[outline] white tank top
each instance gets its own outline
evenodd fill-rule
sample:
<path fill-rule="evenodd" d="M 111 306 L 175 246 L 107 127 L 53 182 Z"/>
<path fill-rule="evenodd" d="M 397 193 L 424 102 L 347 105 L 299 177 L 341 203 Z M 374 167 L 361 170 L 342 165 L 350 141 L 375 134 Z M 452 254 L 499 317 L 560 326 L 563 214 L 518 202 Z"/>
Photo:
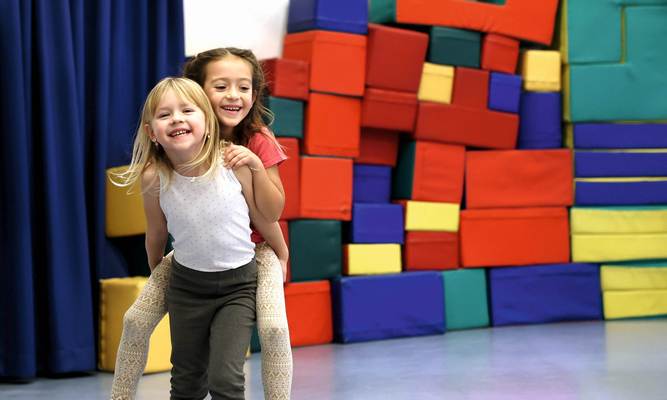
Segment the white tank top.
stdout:
<path fill-rule="evenodd" d="M 167 220 L 168 231 L 173 236 L 174 257 L 180 264 L 199 271 L 214 272 L 237 268 L 250 262 L 254 256 L 254 244 L 251 240 L 250 220 L 248 207 L 242 192 L 241 185 L 233 171 L 220 165 L 211 178 L 185 177 L 173 171 L 169 186 L 160 190 L 160 206 Z"/>

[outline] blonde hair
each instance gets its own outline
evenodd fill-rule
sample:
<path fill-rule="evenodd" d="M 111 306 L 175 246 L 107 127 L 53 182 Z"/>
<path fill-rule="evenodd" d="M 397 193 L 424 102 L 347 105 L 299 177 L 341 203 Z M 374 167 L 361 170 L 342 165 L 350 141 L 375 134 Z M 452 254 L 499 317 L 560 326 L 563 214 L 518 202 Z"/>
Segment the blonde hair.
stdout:
<path fill-rule="evenodd" d="M 204 143 L 199 153 L 195 158 L 184 165 L 186 171 L 203 166 L 208 166 L 202 177 L 210 177 L 221 161 L 222 151 L 229 143 L 220 139 L 219 128 L 217 118 L 208 98 L 202 88 L 195 82 L 187 78 L 177 77 L 167 77 L 158 82 L 148 95 L 144 104 L 138 128 L 136 132 L 133 147 L 131 163 L 125 172 L 114 175 L 121 181 L 116 183 L 112 178 L 113 183 L 119 186 L 131 186 L 139 180 L 146 169 L 149 165 L 154 165 L 158 172 L 156 176 L 161 178 L 160 185 L 162 189 L 167 187 L 174 168 L 162 147 L 153 143 L 146 128 L 154 119 L 156 110 L 165 93 L 171 90 L 179 97 L 197 106 L 204 113 L 206 131 L 205 132 Z"/>

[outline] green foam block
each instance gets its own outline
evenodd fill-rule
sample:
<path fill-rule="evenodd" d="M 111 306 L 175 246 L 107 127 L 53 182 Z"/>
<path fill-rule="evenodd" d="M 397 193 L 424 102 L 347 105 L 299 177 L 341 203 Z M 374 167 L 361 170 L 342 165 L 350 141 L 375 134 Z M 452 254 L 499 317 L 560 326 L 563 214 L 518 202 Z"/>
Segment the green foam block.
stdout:
<path fill-rule="evenodd" d="M 481 269 L 461 269 L 450 271 L 443 271 L 443 275 L 445 299 L 445 313 L 447 329 L 450 330 L 475 328 L 489 326 L 489 314 L 488 309 L 486 277 L 485 270 Z"/>
<path fill-rule="evenodd" d="M 570 118 L 573 122 L 596 121 L 617 121 L 632 120 L 643 121 L 662 120 L 667 118 L 667 107 L 664 102 L 667 97 L 667 52 L 662 41 L 667 35 L 667 3 L 657 4 L 655 0 L 613 0 L 577 1 L 569 0 L 566 5 L 567 25 L 567 61 L 569 65 L 569 96 Z"/>

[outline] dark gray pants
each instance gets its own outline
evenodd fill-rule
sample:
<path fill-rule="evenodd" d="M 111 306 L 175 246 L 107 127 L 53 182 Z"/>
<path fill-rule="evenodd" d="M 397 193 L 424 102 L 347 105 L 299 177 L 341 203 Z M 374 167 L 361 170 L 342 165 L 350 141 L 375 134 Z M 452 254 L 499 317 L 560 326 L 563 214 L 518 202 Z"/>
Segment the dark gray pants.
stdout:
<path fill-rule="evenodd" d="M 171 400 L 190 399 L 203 399 L 210 390 L 212 399 L 244 399 L 245 378 L 243 369 L 255 319 L 257 279 L 257 267 L 254 259 L 243 267 L 221 272 L 202 272 L 190 269 L 181 265 L 174 259 L 167 296 L 167 305 L 170 318 L 170 326 L 172 346 Z"/>

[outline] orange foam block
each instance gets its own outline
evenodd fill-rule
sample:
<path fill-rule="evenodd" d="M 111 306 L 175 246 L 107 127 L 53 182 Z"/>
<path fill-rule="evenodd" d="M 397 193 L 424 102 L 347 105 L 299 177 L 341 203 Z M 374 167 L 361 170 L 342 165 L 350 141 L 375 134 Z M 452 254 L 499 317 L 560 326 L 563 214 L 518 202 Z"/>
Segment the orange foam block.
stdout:
<path fill-rule="evenodd" d="M 547 45 L 551 44 L 558 5 L 558 0 L 506 0 L 504 5 L 458 0 L 396 0 L 396 21 L 401 23 L 446 26 L 500 34 Z"/>
<path fill-rule="evenodd" d="M 447 104 L 420 102 L 414 135 L 415 139 L 428 140 L 484 148 L 507 149 L 515 149 L 518 133 L 519 119 L 517 114 L 506 113 Z"/>

